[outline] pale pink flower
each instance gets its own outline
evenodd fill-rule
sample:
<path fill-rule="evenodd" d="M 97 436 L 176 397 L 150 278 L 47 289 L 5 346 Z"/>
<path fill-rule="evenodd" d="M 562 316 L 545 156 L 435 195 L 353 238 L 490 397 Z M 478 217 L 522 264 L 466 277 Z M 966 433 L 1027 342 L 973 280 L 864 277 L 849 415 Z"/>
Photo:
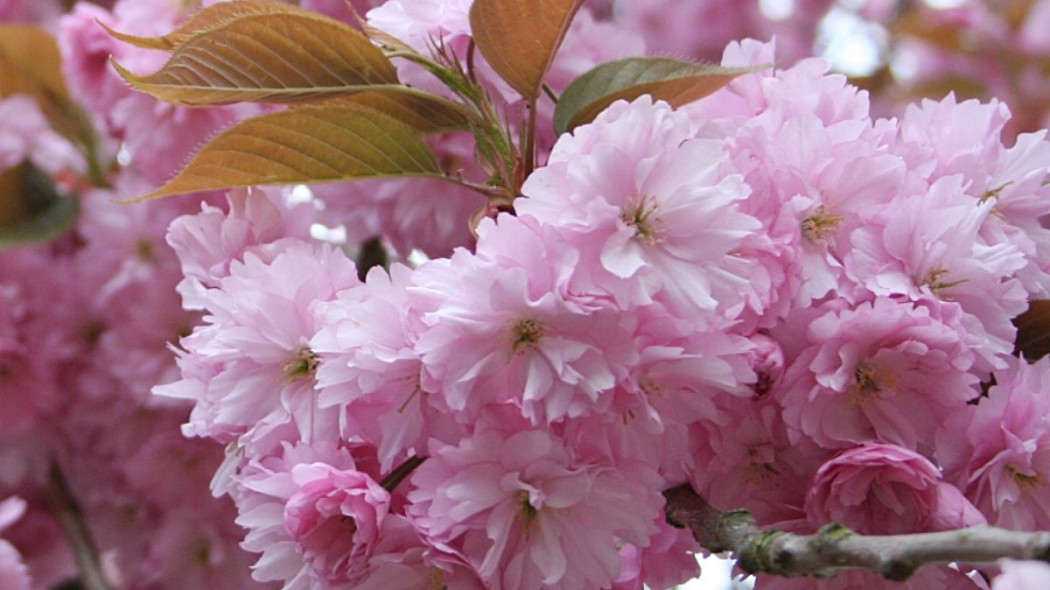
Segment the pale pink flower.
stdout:
<path fill-rule="evenodd" d="M 924 168 L 932 181 L 940 177 L 960 174 L 969 180 L 988 168 L 988 164 L 996 161 L 999 153 L 1003 148 L 1000 137 L 1003 128 L 1010 117 L 1010 111 L 1006 104 L 995 100 L 987 104 L 974 100 L 958 102 L 952 93 L 940 101 L 925 99 L 918 105 L 908 105 L 900 124 L 900 144 L 897 149 L 912 167 Z"/>
<path fill-rule="evenodd" d="M 703 551 L 688 529 L 671 527 L 664 518 L 659 518 L 655 524 L 660 531 L 650 538 L 650 544 L 645 550 L 629 544 L 621 548 L 622 569 L 619 577 L 613 586 L 613 590 L 658 590 L 674 588 L 700 576 L 700 568 L 696 555 Z"/>
<path fill-rule="evenodd" d="M 460 413 L 461 420 L 474 415 L 489 403 L 512 403 L 520 407 L 522 414 L 537 424 L 586 415 L 599 409 L 607 392 L 611 391 L 636 357 L 630 339 L 631 318 L 615 309 L 595 309 L 566 294 L 565 269 L 571 268 L 572 254 L 554 235 L 527 218 L 501 216 L 498 227 L 493 222 L 482 228 L 477 257 L 458 250 L 450 260 L 435 261 L 416 271 L 416 285 L 409 289 L 414 301 L 428 309 L 421 318 L 426 327 L 414 346 L 424 365 L 423 389 L 440 395 L 449 408 Z"/>
<path fill-rule="evenodd" d="M 292 470 L 292 479 L 298 489 L 286 502 L 284 510 L 284 525 L 300 553 L 319 579 L 330 584 L 355 581 L 360 576 L 378 538 L 383 521 L 390 509 L 390 494 L 366 474 L 353 470 L 338 470 L 324 463 L 298 464 Z"/>
<path fill-rule="evenodd" d="M 463 566 L 429 561 L 423 558 L 424 547 L 410 523 L 402 516 L 389 511 L 393 497 L 375 482 L 376 474 L 365 471 L 365 465 L 357 463 L 346 446 L 325 442 L 310 445 L 285 443 L 273 456 L 251 459 L 236 478 L 235 496 L 240 514 L 236 522 L 247 528 L 248 533 L 242 545 L 246 550 L 262 554 L 253 567 L 253 578 L 259 581 L 280 581 L 284 590 L 360 589 L 385 588 L 409 590 L 424 587 L 426 582 L 445 578 L 469 580 L 470 576 L 462 576 Z"/>
<path fill-rule="evenodd" d="M 642 464 L 617 469 L 607 465 L 577 461 L 563 442 L 545 430 L 524 430 L 508 433 L 489 427 L 453 446 L 434 443 L 428 460 L 413 474 L 408 514 L 434 546 L 463 555 L 488 587 L 516 590 L 600 588 L 610 586 L 621 574 L 621 558 L 617 550 L 625 543 L 644 548 L 658 529 L 653 524 L 664 501 L 656 488 L 649 487 L 650 469 Z"/>
<path fill-rule="evenodd" d="M 323 328 L 311 339 L 310 348 L 318 354 L 320 363 L 317 373 L 318 407 L 338 407 L 341 413 L 341 431 L 344 437 L 376 445 L 382 469 L 390 469 L 394 462 L 411 450 L 420 456 L 426 452 L 426 424 L 436 417 L 420 385 L 422 364 L 413 347 L 421 329 L 420 311 L 414 308 L 406 290 L 412 279 L 412 271 L 404 266 L 395 264 L 388 273 L 378 268 L 369 271 L 364 287 L 341 292 L 338 299 L 323 307 Z"/>
<path fill-rule="evenodd" d="M 782 411 L 772 400 L 765 398 L 745 400 L 725 396 L 716 399 L 717 412 L 690 425 L 691 443 L 688 454 L 696 465 L 689 473 L 690 484 L 713 506 L 724 511 L 746 508 L 762 526 L 796 526 L 806 517 L 802 508 L 812 475 L 829 453 L 806 440 L 792 443 L 780 415 Z"/>
<path fill-rule="evenodd" d="M 619 380 L 610 405 L 603 413 L 606 422 L 630 425 L 652 435 L 659 435 L 669 428 L 688 425 L 696 420 L 709 418 L 714 414 L 712 398 L 727 393 L 743 397 L 751 396 L 757 378 L 752 365 L 755 346 L 749 339 L 715 330 L 699 331 L 691 320 L 671 316 L 661 305 L 655 303 L 633 310 L 638 321 L 633 336 L 639 358 L 632 366 L 627 377 Z"/>
<path fill-rule="evenodd" d="M 7 590 L 30 590 L 34 587 L 33 582 L 18 550 L 6 540 L 0 538 L 0 588 Z M 0 502 L 0 532 L 7 528 L 21 517 L 26 507 L 26 502 L 19 497 L 12 497 Z"/>
<path fill-rule="evenodd" d="M 214 436 L 228 442 L 231 435 L 292 421 L 306 441 L 337 428 L 338 415 L 318 408 L 313 391 L 317 362 L 316 353 L 309 348 L 309 341 L 322 326 L 314 308 L 319 302 L 333 300 L 339 291 L 359 285 L 354 264 L 342 252 L 329 247 L 291 241 L 269 262 L 250 252 L 230 265 L 230 275 L 220 280 L 217 288 L 207 291 L 207 323 L 182 340 L 179 360 L 183 380 L 154 388 L 156 394 L 198 401 L 184 432 L 202 436 Z"/>
<path fill-rule="evenodd" d="M 994 201 L 976 202 L 963 192 L 962 175 L 941 177 L 921 194 L 901 194 L 885 208 L 885 220 L 855 230 L 851 235 L 853 248 L 846 260 L 847 271 L 852 278 L 876 295 L 907 298 L 916 301 L 927 298 L 947 306 L 959 306 L 964 313 L 962 338 L 978 355 L 977 370 L 988 371 L 1002 366 L 1001 357 L 1011 353 L 1016 330 L 1010 321 L 1027 308 L 1027 293 L 1014 274 L 1026 265 L 1024 254 L 1010 242 L 986 244 L 977 236 L 985 219 L 991 215 Z"/>
<path fill-rule="evenodd" d="M 1043 590 L 1050 585 L 1050 564 L 1039 561 L 1008 560 L 1000 561 L 1001 573 L 992 580 L 991 590 Z"/>
<path fill-rule="evenodd" d="M 979 238 L 981 243 L 991 245 L 1008 243 L 1023 252 L 1029 263 L 1017 273 L 1030 292 L 1042 296 L 1050 289 L 1050 281 L 1044 261 L 1050 245 L 1050 231 L 1042 226 L 1039 220 L 1050 211 L 1047 207 L 1047 188 L 1042 184 L 1050 167 L 1050 142 L 1046 142 L 1046 131 L 1019 135 L 1011 148 L 1004 147 L 1001 139 L 1004 127 L 1010 120 L 1010 112 L 1006 105 L 994 100 L 986 104 L 971 100 L 957 102 L 953 94 L 938 102 L 925 100 L 920 105 L 909 107 L 901 123 L 901 138 L 895 150 L 908 159 L 911 166 L 924 174 L 932 184 L 944 176 L 958 174 L 962 177 L 961 190 L 968 198 L 961 201 L 976 206 L 992 202 L 991 214 L 982 218 Z"/>
<path fill-rule="evenodd" d="M 815 529 L 835 521 L 863 534 L 899 534 L 959 529 L 986 523 L 985 517 L 954 486 L 942 480 L 940 472 L 929 460 L 914 452 L 897 446 L 881 443 L 868 443 L 840 453 L 822 465 L 815 475 L 805 506 L 808 521 Z"/>
<path fill-rule="evenodd" d="M 248 251 L 268 262 L 286 246 L 285 238 L 307 239 L 314 211 L 310 204 L 292 205 L 285 199 L 287 191 L 266 188 L 232 189 L 226 194 L 227 207 L 223 209 L 202 201 L 199 213 L 177 217 L 168 225 L 166 242 L 177 253 L 183 277 L 177 287 L 186 309 L 203 310 L 207 304 L 206 290 L 217 286 L 220 280 L 229 275 L 231 262 L 243 259 Z"/>
<path fill-rule="evenodd" d="M 27 160 L 50 174 L 69 173 L 81 174 L 84 170 L 86 163 L 70 142 L 54 130 L 32 97 L 21 94 L 15 94 L 0 100 L 0 170 L 11 168 Z"/>
<path fill-rule="evenodd" d="M 825 313 L 809 321 L 806 333 L 810 345 L 793 358 L 774 394 L 783 406 L 783 418 L 791 430 L 794 441 L 802 434 L 825 448 L 843 448 L 875 439 L 896 444 L 914 450 L 931 451 L 935 430 L 951 410 L 964 405 L 977 395 L 977 376 L 970 373 L 976 355 L 960 336 L 957 320 L 940 308 L 877 297 L 873 302 L 843 309 L 843 305 L 829 305 Z"/>
<path fill-rule="evenodd" d="M 740 177 L 728 170 L 728 160 L 720 141 L 692 139 L 692 126 L 687 116 L 673 111 L 666 103 L 655 103 L 647 96 L 630 103 L 615 102 L 590 125 L 582 126 L 557 141 L 546 166 L 535 171 L 521 188 L 526 197 L 515 202 L 516 210 L 554 228 L 570 243 L 588 243 L 601 248 L 597 253 L 585 252 L 581 264 L 591 276 L 575 290 L 608 293 L 621 305 L 645 304 L 648 298 L 660 299 L 675 313 L 718 324 L 720 318 L 735 318 L 749 297 L 754 297 L 749 281 L 755 265 L 738 251 L 750 241 L 760 242 L 758 221 L 739 209 L 749 190 Z"/>
<path fill-rule="evenodd" d="M 984 513 L 992 524 L 1018 530 L 1038 530 L 1050 527 L 1050 442 L 1050 359 L 1045 357 L 1034 364 L 1010 358 L 1007 369 L 995 373 L 996 383 L 980 401 L 976 407 L 968 406 L 959 410 L 938 434 L 937 456 L 944 465 L 948 475 Z"/>

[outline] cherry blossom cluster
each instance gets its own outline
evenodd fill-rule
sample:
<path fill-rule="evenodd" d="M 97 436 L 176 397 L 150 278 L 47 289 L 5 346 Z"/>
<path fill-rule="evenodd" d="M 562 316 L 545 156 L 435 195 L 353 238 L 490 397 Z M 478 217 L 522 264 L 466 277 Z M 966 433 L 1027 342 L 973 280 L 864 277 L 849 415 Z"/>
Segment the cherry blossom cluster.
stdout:
<path fill-rule="evenodd" d="M 73 99 L 85 106 L 97 132 L 105 174 L 93 187 L 83 154 L 52 126 L 44 109 L 25 93 L 0 98 L 0 173 L 30 162 L 63 193 L 78 195 L 80 214 L 73 229 L 48 242 L 0 250 L 0 589 L 21 590 L 73 587 L 85 575 L 78 563 L 84 551 L 66 525 L 79 516 L 110 588 L 125 590 L 264 588 L 250 579 L 250 556 L 237 547 L 243 538 L 232 502 L 211 497 L 207 486 L 222 459 L 222 451 L 206 441 L 185 439 L 178 431 L 190 408 L 149 395 L 152 386 L 178 377 L 168 346 L 201 320 L 198 313 L 184 311 L 175 287 L 182 276 L 178 259 L 164 241 L 168 224 L 176 217 L 199 210 L 199 203 L 173 200 L 127 207 L 113 200 L 135 198 L 172 173 L 192 148 L 220 126 L 251 111 L 242 106 L 201 111 L 169 107 L 137 95 L 106 65 L 111 52 L 157 63 L 155 56 L 120 49 L 94 19 L 133 30 L 172 28 L 190 10 L 167 1 L 135 2 L 124 0 L 110 10 L 83 2 L 66 15 L 59 1 L 0 2 L 0 22 L 39 26 L 53 34 L 62 50 L 65 79 Z"/>
<path fill-rule="evenodd" d="M 1050 529 L 1050 361 L 1016 356 L 1014 319 L 1034 300 L 1050 298 L 1049 147 L 1045 131 L 1020 135 L 1005 103 L 942 98 L 908 107 L 898 119 L 875 118 L 866 96 L 818 59 L 803 59 L 830 0 L 796 1 L 792 20 L 770 22 L 755 3 L 595 1 L 576 17 L 546 80 L 555 94 L 597 63 L 644 54 L 723 54 L 722 65 L 756 67 L 715 94 L 678 110 L 647 97 L 614 103 L 594 121 L 559 137 L 551 131 L 552 103 L 539 102 L 539 166 L 503 212 L 462 187 L 434 180 L 403 179 L 272 189 L 120 205 L 165 181 L 216 129 L 273 107 L 243 104 L 201 109 L 165 105 L 129 89 L 108 64 L 111 56 L 135 71 L 156 70 L 166 56 L 120 44 L 98 24 L 134 35 L 162 36 L 189 15 L 193 4 L 159 0 L 79 3 L 66 15 L 59 2 L 2 2 L 0 20 L 41 23 L 60 41 L 70 93 L 89 111 L 110 165 L 104 186 L 87 187 L 87 164 L 27 95 L 0 99 L 0 171 L 30 161 L 61 188 L 82 194 L 76 229 L 49 243 L 0 251 L 0 589 L 51 589 L 80 576 L 55 489 L 71 491 L 112 589 L 277 589 L 666 589 L 698 575 L 696 540 L 665 522 L 663 491 L 687 483 L 719 510 L 747 509 L 764 525 L 807 534 L 834 520 L 866 535 L 943 531 L 986 523 L 1027 531 Z M 470 0 L 353 1 L 369 24 L 415 47 L 465 61 L 471 45 Z M 1043 588 L 1050 575 L 1044 564 L 1006 561 L 998 569 L 926 568 L 905 585 L 912 588 Z M 428 138 L 447 170 L 484 183 L 471 136 L 461 133 Z M 888 584 L 872 574 L 852 572 L 826 581 L 759 576 L 758 588 L 879 588 Z M 512 128 L 526 105 L 479 56 L 476 73 Z M 395 262 L 369 268 L 355 260 L 361 243 L 377 240 Z M 422 68 L 399 62 L 399 79 L 421 89 L 444 91 Z M 355 23 L 344 0 L 301 0 L 301 6 Z M 775 44 L 725 40 L 775 34 Z"/>
<path fill-rule="evenodd" d="M 691 535 L 664 523 L 662 491 L 685 482 L 723 511 L 745 507 L 763 524 L 808 533 L 834 520 L 869 535 L 948 530 L 989 523 L 1031 531 L 1050 527 L 1047 396 L 1050 362 L 1015 358 L 1013 319 L 1049 289 L 1046 187 L 1050 150 L 1044 132 L 1019 136 L 1009 148 L 999 139 L 1010 111 L 998 101 L 923 101 L 897 119 L 872 119 L 867 97 L 818 59 L 744 75 L 716 94 L 677 111 L 647 97 L 614 103 L 594 121 L 544 145 L 545 163 L 526 180 L 511 212 L 487 216 L 475 227 L 476 241 L 426 248 L 409 225 L 385 238 L 395 251 L 421 246 L 431 259 L 369 269 L 363 280 L 345 250 L 288 232 L 284 200 L 262 190 L 230 194 L 228 209 L 210 204 L 171 225 L 167 238 L 182 262 L 184 305 L 205 318 L 177 347 L 181 379 L 154 389 L 157 395 L 196 403 L 183 433 L 212 438 L 228 447 L 212 488 L 234 498 L 248 551 L 259 554 L 252 576 L 290 590 L 338 588 L 667 588 L 697 574 Z M 368 23 L 419 47 L 461 48 L 469 38 L 468 2 L 389 2 L 367 13 Z M 389 219 L 437 222 L 459 203 L 410 180 L 351 190 L 390 195 L 406 213 Z M 607 59 L 631 34 L 586 36 L 587 15 L 568 34 L 561 63 Z M 944 567 L 923 569 L 908 585 L 916 588 L 981 587 L 979 573 Z M 773 45 L 747 41 L 725 48 L 725 66 L 756 66 L 773 62 Z M 320 187 L 321 219 L 334 226 L 354 212 Z M 822 588 L 880 587 L 873 574 L 857 573 L 820 582 Z M 813 587 L 814 581 L 759 577 L 759 588 Z M 1008 563 L 999 588 L 1041 573 Z"/>

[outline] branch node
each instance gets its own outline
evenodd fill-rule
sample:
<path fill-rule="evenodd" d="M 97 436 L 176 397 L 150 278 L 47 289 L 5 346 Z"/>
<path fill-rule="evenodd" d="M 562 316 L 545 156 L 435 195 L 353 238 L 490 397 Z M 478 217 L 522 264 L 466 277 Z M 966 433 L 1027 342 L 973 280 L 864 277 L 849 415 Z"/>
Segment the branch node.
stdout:
<path fill-rule="evenodd" d="M 917 565 L 910 560 L 906 559 L 890 559 L 883 567 L 880 572 L 885 579 L 893 581 L 902 582 L 911 577 L 918 569 Z"/>

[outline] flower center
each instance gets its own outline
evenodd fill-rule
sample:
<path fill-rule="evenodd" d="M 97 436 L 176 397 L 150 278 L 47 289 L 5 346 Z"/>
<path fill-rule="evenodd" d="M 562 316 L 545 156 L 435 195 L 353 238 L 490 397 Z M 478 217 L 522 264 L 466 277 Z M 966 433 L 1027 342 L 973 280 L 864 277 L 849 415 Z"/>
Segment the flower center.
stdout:
<path fill-rule="evenodd" d="M 292 358 L 284 367 L 284 373 L 287 384 L 303 378 L 311 378 L 315 375 L 318 364 L 318 357 L 313 351 L 305 347 L 296 350 Z"/>
<path fill-rule="evenodd" d="M 854 370 L 855 383 L 848 393 L 852 401 L 862 408 L 872 397 L 879 398 L 884 387 L 889 387 L 888 377 L 881 369 L 863 360 Z"/>
<path fill-rule="evenodd" d="M 1026 488 L 1024 487 L 1033 488 L 1041 487 L 1042 481 L 1038 475 L 1030 475 L 1023 473 L 1012 465 L 1007 465 L 1004 470 L 1018 483 L 1019 487 Z"/>
<path fill-rule="evenodd" d="M 521 490 L 518 494 L 519 503 L 523 516 L 524 514 L 527 523 L 531 521 L 538 515 L 539 511 L 531 502 L 530 492 L 527 490 Z"/>
<path fill-rule="evenodd" d="M 517 320 L 509 329 L 509 336 L 511 343 L 513 354 L 518 354 L 524 351 L 525 348 L 530 348 L 534 347 L 542 337 L 544 332 L 542 324 L 538 320 L 531 318 Z"/>
<path fill-rule="evenodd" d="M 930 269 L 919 284 L 919 286 L 927 286 L 933 294 L 939 298 L 942 298 L 941 291 L 952 287 L 962 283 L 964 280 L 949 281 L 944 280 L 944 276 L 948 274 L 949 270 L 939 265 Z"/>
<path fill-rule="evenodd" d="M 638 384 L 640 389 L 645 396 L 661 398 L 665 396 L 665 388 L 663 384 L 650 377 L 644 377 L 639 380 Z"/>
<path fill-rule="evenodd" d="M 815 209 L 811 215 L 801 222 L 801 233 L 809 242 L 816 243 L 826 241 L 837 226 L 844 218 L 840 216 L 833 215 L 831 211 L 827 206 L 822 204 Z"/>
<path fill-rule="evenodd" d="M 636 237 L 645 243 L 651 245 L 662 241 L 661 235 L 665 229 L 662 220 L 655 216 L 659 206 L 654 197 L 643 195 L 636 201 L 624 207 L 620 217 L 623 222 L 634 229 Z"/>

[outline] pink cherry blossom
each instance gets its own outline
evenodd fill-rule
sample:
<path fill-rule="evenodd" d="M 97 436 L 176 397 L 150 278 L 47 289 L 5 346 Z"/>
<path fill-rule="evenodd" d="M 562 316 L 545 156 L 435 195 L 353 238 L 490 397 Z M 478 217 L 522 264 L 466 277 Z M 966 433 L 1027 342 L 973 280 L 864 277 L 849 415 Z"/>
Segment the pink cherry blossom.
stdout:
<path fill-rule="evenodd" d="M 879 298 L 852 308 L 830 305 L 825 313 L 809 321 L 807 331 L 809 345 L 792 360 L 774 394 L 784 408 L 783 417 L 796 441 L 803 434 L 825 448 L 843 448 L 874 439 L 928 452 L 932 449 L 934 433 L 949 411 L 964 405 L 977 396 L 977 378 L 971 371 L 975 354 L 963 342 L 956 319 L 947 314 L 941 316 L 938 308 Z"/>
<path fill-rule="evenodd" d="M 353 262 L 333 248 L 292 241 L 268 263 L 252 252 L 230 266 L 230 274 L 207 294 L 208 324 L 182 340 L 184 351 L 179 359 L 185 373 L 182 380 L 155 388 L 155 393 L 176 398 L 200 399 L 185 430 L 197 435 L 224 438 L 258 427 L 264 428 L 293 421 L 306 441 L 336 426 L 337 416 L 317 408 L 313 393 L 317 360 L 308 343 L 321 325 L 314 308 L 318 301 L 333 300 L 338 292 L 359 284 Z"/>
<path fill-rule="evenodd" d="M 319 579 L 330 584 L 352 581 L 359 577 L 376 542 L 384 519 L 390 509 L 390 495 L 366 474 L 352 470 L 338 470 L 324 463 L 295 465 L 292 470 L 292 479 L 299 490 L 286 500 L 284 512 L 284 523 L 297 548 Z"/>
<path fill-rule="evenodd" d="M 996 385 L 990 388 L 986 398 L 981 398 L 976 407 L 968 406 L 959 410 L 938 434 L 938 458 L 944 463 L 947 474 L 983 512 L 992 524 L 1020 530 L 1035 530 L 1050 527 L 1050 495 L 1044 482 L 1050 478 L 1050 433 L 1046 392 L 1050 386 L 1050 359 L 1044 358 L 1033 365 L 1022 360 L 1009 360 L 1007 369 L 995 373 Z"/>
<path fill-rule="evenodd" d="M 482 228 L 477 257 L 458 250 L 451 259 L 419 268 L 416 286 L 409 290 L 429 310 L 421 318 L 426 327 L 414 347 L 424 366 L 423 389 L 440 394 L 448 407 L 466 416 L 475 414 L 488 403 L 514 403 L 533 423 L 552 422 L 567 417 L 582 416 L 600 409 L 606 396 L 636 357 L 630 343 L 630 318 L 612 309 L 593 309 L 590 304 L 568 296 L 561 268 L 571 267 L 572 254 L 554 235 L 526 219 L 504 216 L 499 219 L 499 230 Z M 562 256 L 571 257 L 564 264 L 556 261 Z"/>
<path fill-rule="evenodd" d="M 1037 561 L 1004 560 L 1000 563 L 1002 572 L 993 579 L 991 589 L 996 590 L 1040 590 L 1050 583 L 1050 564 Z"/>
<path fill-rule="evenodd" d="M 4 539 L 0 538 L 0 586 L 6 590 L 29 590 L 34 587 L 28 571 L 17 549 Z M 0 502 L 0 532 L 15 522 L 25 512 L 26 502 L 20 498 L 13 497 Z"/>
<path fill-rule="evenodd" d="M 629 478 L 623 471 L 599 464 L 577 462 L 562 442 L 545 430 L 523 430 L 507 433 L 488 428 L 454 446 L 434 444 L 428 460 L 413 475 L 414 490 L 409 493 L 409 515 L 426 537 L 440 549 L 462 555 L 488 586 L 510 590 L 547 588 L 560 589 L 610 586 L 622 570 L 618 547 L 624 543 L 644 548 L 657 530 L 653 523 L 663 501 L 657 492 L 645 485 L 646 469 L 639 464 Z"/>
<path fill-rule="evenodd" d="M 884 443 L 869 443 L 839 453 L 822 465 L 815 475 L 805 506 L 807 519 L 816 528 L 835 521 L 864 534 L 897 534 L 958 529 L 987 523 L 984 517 L 954 486 L 941 480 L 940 472 L 929 460 L 912 451 Z"/>
<path fill-rule="evenodd" d="M 515 203 L 515 209 L 553 227 L 570 243 L 584 242 L 599 249 L 581 261 L 590 274 L 589 281 L 575 289 L 607 292 L 621 305 L 647 303 L 650 297 L 664 302 L 676 313 L 718 323 L 718 317 L 731 318 L 740 313 L 746 299 L 754 296 L 748 283 L 755 264 L 737 252 L 750 240 L 758 240 L 759 221 L 739 211 L 739 202 L 747 197 L 749 190 L 728 168 L 728 162 L 719 142 L 691 138 L 692 127 L 686 115 L 672 111 L 668 105 L 643 97 L 631 103 L 615 102 L 591 124 L 583 126 L 556 142 L 547 166 L 536 171 L 524 184 L 521 191 L 528 197 Z"/>

